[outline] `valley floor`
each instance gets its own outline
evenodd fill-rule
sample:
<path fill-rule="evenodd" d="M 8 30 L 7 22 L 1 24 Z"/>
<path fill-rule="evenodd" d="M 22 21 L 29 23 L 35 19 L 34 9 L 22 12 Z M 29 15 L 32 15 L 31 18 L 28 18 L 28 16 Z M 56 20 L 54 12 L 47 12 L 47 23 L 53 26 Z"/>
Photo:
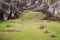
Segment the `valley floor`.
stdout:
<path fill-rule="evenodd" d="M 25 15 L 24 14 L 22 18 L 19 18 L 19 19 L 13 19 L 13 20 L 5 21 L 0 23 L 0 40 L 60 40 L 60 22 L 56 21 L 41 20 L 39 19 L 39 16 L 40 16 L 39 14 L 41 13 L 36 13 L 36 12 L 28 12 L 28 13 L 27 12 L 24 12 Z M 42 29 L 40 28 L 40 26 L 44 26 L 44 28 Z M 35 14 L 38 14 L 39 16 L 36 16 Z M 44 32 L 49 31 L 47 33 Z M 34 14 L 35 16 L 33 16 Z M 36 17 L 35 19 L 34 17 Z M 52 36 L 53 34 L 54 36 Z M 26 14 L 25 14 L 26 13 Z M 31 14 L 30 13 L 31 13 Z M 42 14 L 41 15 L 42 15 Z M 32 17 L 33 17 L 33 18 Z"/>

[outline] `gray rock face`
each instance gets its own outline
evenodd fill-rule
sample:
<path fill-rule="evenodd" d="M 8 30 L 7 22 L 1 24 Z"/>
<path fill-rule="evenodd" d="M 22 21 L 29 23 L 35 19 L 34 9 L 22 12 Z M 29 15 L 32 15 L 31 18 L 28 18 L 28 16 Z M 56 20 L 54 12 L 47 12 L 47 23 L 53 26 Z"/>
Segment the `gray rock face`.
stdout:
<path fill-rule="evenodd" d="M 57 5 L 55 8 L 55 14 L 60 13 L 60 0 L 54 3 L 56 4 L 53 5 Z M 53 9 L 54 9 L 52 5 L 49 5 L 49 7 L 48 11 L 52 13 L 53 13 Z"/>
<path fill-rule="evenodd" d="M 51 5 L 50 5 L 47 11 L 50 11 L 48 12 L 53 13 L 53 9 Z"/>

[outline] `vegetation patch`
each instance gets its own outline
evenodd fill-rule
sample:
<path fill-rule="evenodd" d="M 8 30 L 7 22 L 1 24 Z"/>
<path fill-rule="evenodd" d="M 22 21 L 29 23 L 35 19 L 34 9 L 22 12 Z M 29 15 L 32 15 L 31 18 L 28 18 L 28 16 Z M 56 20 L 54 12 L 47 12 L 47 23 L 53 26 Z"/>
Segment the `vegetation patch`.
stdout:
<path fill-rule="evenodd" d="M 50 37 L 52 38 L 56 38 L 56 35 L 55 34 L 51 34 Z"/>
<path fill-rule="evenodd" d="M 7 29 L 9 30 L 0 30 L 0 32 L 21 32 L 21 30 L 11 29 Z"/>
<path fill-rule="evenodd" d="M 39 29 L 44 29 L 46 26 L 47 25 L 40 25 Z"/>
<path fill-rule="evenodd" d="M 6 27 L 10 27 L 13 26 L 9 24 L 7 25 L 6 26 Z"/>
<path fill-rule="evenodd" d="M 39 12 L 36 13 L 36 12 L 30 12 L 30 11 L 28 12 L 25 11 L 25 12 L 23 12 L 23 16 L 20 18 L 19 19 L 13 19 L 13 20 L 5 21 L 0 23 L 0 38 L 1 40 L 50 40 L 51 38 L 52 40 L 59 40 L 60 39 L 60 32 L 59 31 L 60 30 L 60 23 L 58 21 L 50 21 L 48 22 L 48 20 L 40 20 L 39 18 L 44 18 L 44 17 L 42 17 L 42 16 L 45 16 L 45 15 Z M 27 19 L 30 18 L 30 16 L 32 17 L 32 19 Z M 57 35 L 53 34 L 54 31 Z M 50 33 L 50 31 L 53 31 Z M 38 15 L 39 17 L 37 17 Z M 34 17 L 36 17 L 36 19 Z M 41 31 L 40 29 L 42 29 Z M 53 38 L 56 38 L 56 39 Z M 29 15 L 31 15 L 29 16 Z M 22 20 L 22 19 L 24 19 Z M 35 22 L 35 21 L 37 21 Z M 37 14 L 37 15 L 36 14 Z M 40 14 L 40 15 L 39 15 Z M 41 16 L 41 17 L 40 16 Z M 38 20 L 39 19 L 39 20 Z M 8 27 L 7 26 L 8 26 Z M 47 30 L 48 29 L 48 30 Z M 1 38 L 2 37 L 2 38 Z"/>
<path fill-rule="evenodd" d="M 44 33 L 51 33 L 47 30 L 46 29 Z"/>

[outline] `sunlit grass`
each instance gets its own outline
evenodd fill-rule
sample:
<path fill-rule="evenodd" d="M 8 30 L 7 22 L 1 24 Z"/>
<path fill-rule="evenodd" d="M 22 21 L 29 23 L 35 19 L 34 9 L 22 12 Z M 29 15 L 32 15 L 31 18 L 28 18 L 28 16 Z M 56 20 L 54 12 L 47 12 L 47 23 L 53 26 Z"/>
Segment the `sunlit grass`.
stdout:
<path fill-rule="evenodd" d="M 6 32 L 7 31 L 3 32 L 0 31 L 0 40 L 60 40 L 60 23 L 58 21 L 54 21 L 42 20 L 38 19 L 43 17 L 40 16 L 45 16 L 39 12 L 28 12 L 30 11 L 26 12 L 27 11 L 24 12 L 22 17 L 18 19 L 8 20 L 9 21 L 4 21 L 1 23 L 0 24 L 0 30 L 11 30 L 11 29 L 14 30 L 20 30 L 18 33 L 17 31 L 9 32 L 8 31 Z M 40 29 L 38 28 L 42 25 L 46 26 L 45 27 L 44 29 Z M 50 37 L 53 33 L 56 37 L 54 38 Z M 48 32 L 50 33 L 45 33 L 46 30 L 50 31 Z M 7 25 L 12 25 L 9 27 L 7 27 Z M 39 17 L 35 19 L 36 16 L 37 16 Z"/>

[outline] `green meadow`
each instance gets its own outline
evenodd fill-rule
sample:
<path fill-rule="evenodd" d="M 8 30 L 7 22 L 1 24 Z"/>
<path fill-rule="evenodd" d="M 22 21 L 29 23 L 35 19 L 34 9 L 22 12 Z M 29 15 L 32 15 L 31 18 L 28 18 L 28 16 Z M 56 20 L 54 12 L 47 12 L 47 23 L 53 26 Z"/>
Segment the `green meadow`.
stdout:
<path fill-rule="evenodd" d="M 59 21 L 55 21 L 41 20 L 41 19 L 45 17 L 45 14 L 44 14 L 40 12 L 39 12 L 26 11 L 22 12 L 22 16 L 20 18 L 16 19 L 14 19 L 6 21 L 0 22 L 0 40 L 60 40 L 60 22 Z M 41 29 L 40 27 L 42 26 L 45 27 Z M 49 32 L 46 32 L 47 31 Z"/>

